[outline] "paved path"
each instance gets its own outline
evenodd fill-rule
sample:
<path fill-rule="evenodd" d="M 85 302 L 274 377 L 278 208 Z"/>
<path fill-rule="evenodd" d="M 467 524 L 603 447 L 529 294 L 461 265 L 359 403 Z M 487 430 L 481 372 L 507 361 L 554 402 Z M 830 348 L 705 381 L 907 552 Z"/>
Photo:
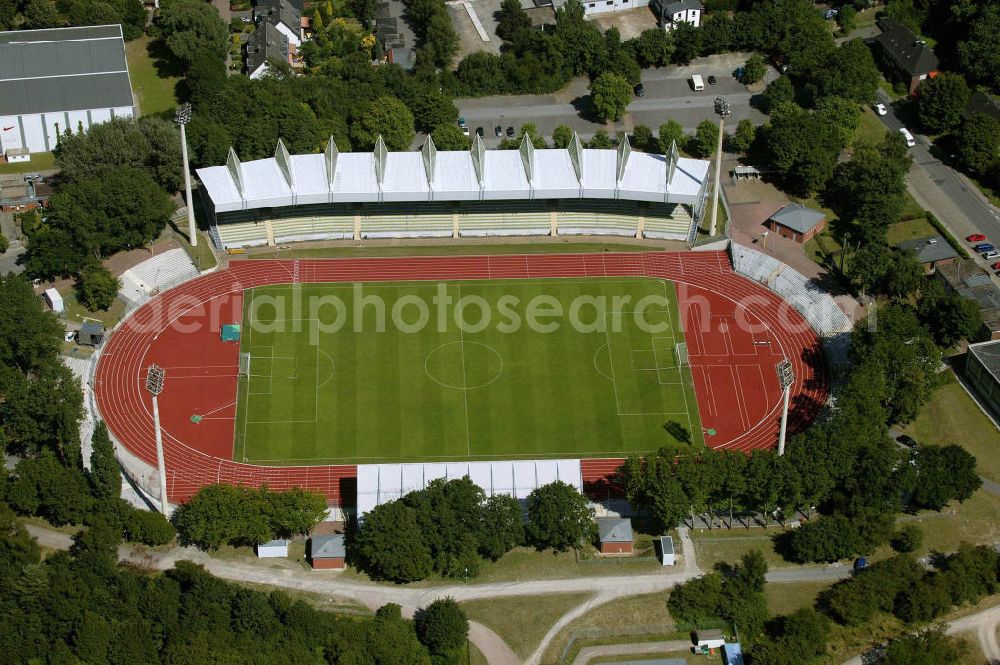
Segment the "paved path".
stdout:
<path fill-rule="evenodd" d="M 665 652 L 674 652 L 689 649 L 692 645 L 690 640 L 676 640 L 670 641 L 641 643 L 631 644 L 616 644 L 586 647 L 580 650 L 574 660 L 572 665 L 586 665 L 596 658 L 615 656 L 627 656 L 645 654 L 659 654 Z"/>

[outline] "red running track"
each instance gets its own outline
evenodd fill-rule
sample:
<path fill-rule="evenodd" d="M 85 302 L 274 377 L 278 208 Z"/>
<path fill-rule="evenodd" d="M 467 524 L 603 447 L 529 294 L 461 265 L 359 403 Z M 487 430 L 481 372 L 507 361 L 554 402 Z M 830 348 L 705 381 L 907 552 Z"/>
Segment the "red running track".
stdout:
<path fill-rule="evenodd" d="M 137 310 L 114 331 L 100 355 L 93 386 L 99 411 L 116 438 L 132 453 L 155 468 L 156 459 L 150 396 L 144 391 L 145 369 L 153 362 L 167 369 L 166 389 L 159 398 L 170 501 L 183 502 L 206 483 L 225 482 L 284 489 L 296 486 L 320 490 L 339 505 L 352 505 L 356 489 L 355 465 L 272 467 L 232 461 L 237 387 L 238 345 L 220 341 L 221 325 L 241 320 L 243 290 L 268 284 L 563 277 L 645 276 L 672 280 L 676 286 L 703 428 L 717 432 L 705 438 L 709 446 L 743 451 L 774 446 L 777 438 L 781 395 L 773 365 L 784 356 L 792 362 L 795 373 L 789 427 L 791 433 L 806 428 L 827 399 L 828 383 L 818 339 L 801 315 L 766 288 L 734 273 L 724 252 L 692 253 L 625 253 L 243 261 L 233 262 L 228 269 L 208 274 L 157 296 Z M 584 484 L 607 483 L 621 460 L 585 460 Z"/>

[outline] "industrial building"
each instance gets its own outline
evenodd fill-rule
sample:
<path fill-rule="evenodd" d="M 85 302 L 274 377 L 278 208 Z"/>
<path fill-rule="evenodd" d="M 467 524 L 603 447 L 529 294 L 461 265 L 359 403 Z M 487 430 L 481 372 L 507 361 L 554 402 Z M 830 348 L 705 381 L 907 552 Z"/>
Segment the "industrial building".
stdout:
<path fill-rule="evenodd" d="M 115 118 L 137 116 L 126 60 L 121 25 L 96 26 L 0 32 L 0 153 L 17 155 L 24 147 L 31 153 L 53 151 L 60 135 L 68 131 L 86 131 L 91 125 Z"/>
<path fill-rule="evenodd" d="M 335 239 L 556 235 L 613 235 L 693 242 L 708 192 L 709 161 L 680 157 L 675 145 L 667 156 L 633 151 L 626 138 L 616 149 L 586 149 L 575 135 L 568 149 L 537 149 L 526 139 L 517 150 L 487 150 L 478 136 L 469 151 L 438 151 L 429 137 L 420 151 L 389 152 L 380 137 L 373 152 L 341 153 L 331 137 L 323 154 L 290 155 L 280 140 L 273 158 L 242 162 L 231 149 L 226 165 L 198 169 L 213 238 L 220 248 L 229 249 L 308 240 Z"/>

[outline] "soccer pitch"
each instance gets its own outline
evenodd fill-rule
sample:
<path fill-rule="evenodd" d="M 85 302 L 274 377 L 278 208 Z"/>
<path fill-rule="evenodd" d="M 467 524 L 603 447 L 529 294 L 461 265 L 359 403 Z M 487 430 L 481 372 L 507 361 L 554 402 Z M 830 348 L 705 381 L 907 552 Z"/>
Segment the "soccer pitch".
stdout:
<path fill-rule="evenodd" d="M 284 285 L 262 287 L 245 291 L 233 459 L 267 465 L 290 465 L 612 456 L 702 442 L 701 426 L 672 283 L 649 278 L 578 279 Z"/>

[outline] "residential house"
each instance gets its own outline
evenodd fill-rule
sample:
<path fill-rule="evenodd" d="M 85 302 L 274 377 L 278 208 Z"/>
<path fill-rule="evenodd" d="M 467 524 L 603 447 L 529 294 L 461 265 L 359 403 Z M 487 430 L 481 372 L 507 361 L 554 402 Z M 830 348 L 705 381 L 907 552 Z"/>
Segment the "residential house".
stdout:
<path fill-rule="evenodd" d="M 934 236 L 907 240 L 896 244 L 897 248 L 903 251 L 911 252 L 924 268 L 926 274 L 933 274 L 938 266 L 954 263 L 958 258 L 958 254 L 945 238 L 939 235 Z"/>
<path fill-rule="evenodd" d="M 297 49 L 302 43 L 304 36 L 302 25 L 302 5 L 294 3 L 289 0 L 256 0 L 253 10 L 254 22 L 259 26 L 263 21 L 272 25 L 287 38 L 289 44 Z"/>
<path fill-rule="evenodd" d="M 695 27 L 699 27 L 705 10 L 704 5 L 698 0 L 653 0 L 650 4 L 654 12 L 659 18 L 659 27 L 665 30 L 670 31 L 680 23 L 687 23 Z"/>
<path fill-rule="evenodd" d="M 799 243 L 804 244 L 825 228 L 826 224 L 825 213 L 815 210 L 798 203 L 791 203 L 776 212 L 763 223 L 770 231 Z"/>
<path fill-rule="evenodd" d="M 597 519 L 599 546 L 601 554 L 632 554 L 633 548 L 633 533 L 630 519 L 618 517 L 606 517 Z"/>
<path fill-rule="evenodd" d="M 875 58 L 882 67 L 887 79 L 903 82 L 909 95 L 914 95 L 921 81 L 935 77 L 938 72 L 939 61 L 932 48 L 916 36 L 902 23 L 890 17 L 882 17 L 877 20 L 882 33 L 873 39 Z"/>
<path fill-rule="evenodd" d="M 272 60 L 282 60 L 290 62 L 289 43 L 286 35 L 269 22 L 262 22 L 250 36 L 244 46 L 246 74 L 253 80 L 260 79 L 268 73 L 269 69 L 268 62 Z"/>

